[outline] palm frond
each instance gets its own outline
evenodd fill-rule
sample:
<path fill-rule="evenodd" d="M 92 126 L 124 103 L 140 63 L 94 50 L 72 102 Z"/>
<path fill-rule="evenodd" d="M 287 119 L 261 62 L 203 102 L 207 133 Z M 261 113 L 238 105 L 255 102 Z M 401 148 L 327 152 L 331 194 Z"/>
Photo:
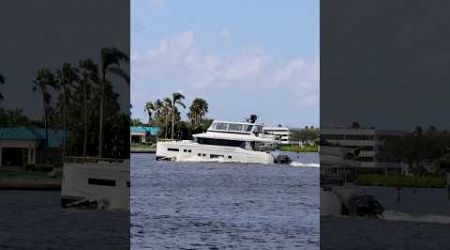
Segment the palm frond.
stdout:
<path fill-rule="evenodd" d="M 118 67 L 111 67 L 107 70 L 110 72 L 124 79 L 129 86 L 130 83 L 130 77 L 125 71 Z"/>
<path fill-rule="evenodd" d="M 102 48 L 101 52 L 102 66 L 102 72 L 106 72 L 108 67 L 112 66 L 110 65 L 115 65 L 120 66 L 120 62 L 123 61 L 127 62 L 130 60 L 129 59 L 128 55 L 122 52 L 116 48 Z"/>

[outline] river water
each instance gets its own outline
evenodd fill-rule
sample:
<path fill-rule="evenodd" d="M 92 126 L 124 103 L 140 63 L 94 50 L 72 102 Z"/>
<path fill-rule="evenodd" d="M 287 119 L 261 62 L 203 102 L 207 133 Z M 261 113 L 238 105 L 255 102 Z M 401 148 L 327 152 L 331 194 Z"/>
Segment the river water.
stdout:
<path fill-rule="evenodd" d="M 59 191 L 0 191 L 0 249 L 105 249 L 128 249 L 130 245 L 129 216 L 129 211 L 84 210 L 74 209 L 63 209 L 61 206 L 61 195 Z"/>
<path fill-rule="evenodd" d="M 319 181 L 318 154 L 314 153 L 299 154 L 292 154 L 293 166 L 231 163 L 200 163 L 156 162 L 154 154 L 131 154 L 131 249 L 319 249 Z"/>

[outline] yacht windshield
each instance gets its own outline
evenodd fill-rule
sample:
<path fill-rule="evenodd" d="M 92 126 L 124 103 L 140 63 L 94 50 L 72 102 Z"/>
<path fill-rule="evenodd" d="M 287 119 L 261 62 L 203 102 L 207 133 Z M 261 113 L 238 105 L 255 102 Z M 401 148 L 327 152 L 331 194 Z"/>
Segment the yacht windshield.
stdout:
<path fill-rule="evenodd" d="M 228 126 L 228 130 L 231 131 L 242 131 L 243 127 L 243 124 L 229 124 Z"/>
<path fill-rule="evenodd" d="M 219 122 L 215 124 L 215 128 L 213 129 L 222 130 L 227 130 L 227 125 L 229 124 L 225 123 L 221 123 Z"/>

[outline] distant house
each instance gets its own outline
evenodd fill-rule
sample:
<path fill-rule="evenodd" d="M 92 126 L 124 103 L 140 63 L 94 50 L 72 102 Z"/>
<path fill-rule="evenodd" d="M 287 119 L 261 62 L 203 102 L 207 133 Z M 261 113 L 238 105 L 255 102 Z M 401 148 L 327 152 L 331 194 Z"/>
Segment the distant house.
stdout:
<path fill-rule="evenodd" d="M 402 167 L 400 162 L 396 161 L 385 161 L 376 157 L 378 153 L 383 151 L 385 141 L 390 138 L 406 136 L 406 131 L 390 130 L 383 130 L 372 128 L 348 127 L 323 127 L 320 132 L 321 142 L 321 156 L 326 154 L 326 151 L 341 148 L 348 148 L 359 149 L 358 157 L 356 160 L 360 162 L 360 167 L 375 168 L 392 168 L 401 169 Z"/>
<path fill-rule="evenodd" d="M 41 163 L 44 161 L 45 141 L 45 129 L 33 127 L 25 127 L 0 127 L 0 166 L 23 166 L 29 164 Z M 62 145 L 64 137 L 64 133 L 63 130 L 57 129 L 48 129 L 48 145 L 47 160 L 54 162 L 61 160 L 61 154 L 60 149 Z"/>
<path fill-rule="evenodd" d="M 152 136 L 157 136 L 159 132 L 159 127 L 153 126 L 132 126 L 134 127 L 130 127 L 130 142 L 133 143 L 145 142 Z"/>
<path fill-rule="evenodd" d="M 278 140 L 283 144 L 289 144 L 298 143 L 298 142 L 292 140 L 292 135 L 294 131 L 299 131 L 302 129 L 295 128 L 291 128 L 279 126 L 280 127 L 268 126 L 264 126 L 262 129 L 264 134 L 272 135 L 274 140 Z"/>

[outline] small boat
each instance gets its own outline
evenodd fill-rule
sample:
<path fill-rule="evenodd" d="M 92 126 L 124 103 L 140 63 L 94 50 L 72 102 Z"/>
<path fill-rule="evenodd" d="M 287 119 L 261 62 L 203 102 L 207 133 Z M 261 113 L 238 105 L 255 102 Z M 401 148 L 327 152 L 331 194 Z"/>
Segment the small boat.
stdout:
<path fill-rule="evenodd" d="M 130 186 L 130 167 L 128 159 L 124 160 L 86 157 L 65 157 L 61 186 L 61 202 L 63 208 L 77 207 L 80 208 L 106 209 L 122 209 L 129 210 Z"/>
<path fill-rule="evenodd" d="M 213 121 L 206 132 L 193 135 L 194 140 L 184 140 L 180 141 L 172 140 L 161 140 L 157 142 L 156 156 L 156 160 L 186 161 L 199 161 L 233 162 L 250 163 L 272 164 L 281 161 L 288 164 L 288 160 L 273 153 L 273 145 L 281 143 L 273 139 L 273 135 L 264 134 L 262 131 L 263 126 L 258 124 L 243 122 Z"/>

